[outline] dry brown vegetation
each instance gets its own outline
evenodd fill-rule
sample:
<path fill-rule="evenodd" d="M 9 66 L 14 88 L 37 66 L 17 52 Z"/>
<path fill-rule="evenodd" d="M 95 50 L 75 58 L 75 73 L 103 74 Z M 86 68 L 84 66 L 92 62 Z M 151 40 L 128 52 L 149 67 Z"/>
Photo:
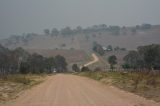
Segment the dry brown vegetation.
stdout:
<path fill-rule="evenodd" d="M 159 72 L 155 74 L 154 72 L 154 74 L 150 72 L 151 73 L 145 72 L 83 72 L 78 74 L 79 75 L 86 76 L 96 80 L 98 80 L 106 84 L 110 84 L 115 86 L 119 88 L 142 96 L 146 98 L 156 100 L 154 101 L 160 102 L 160 74 Z"/>
<path fill-rule="evenodd" d="M 160 40 L 159 41 L 160 37 L 159 35 L 160 33 L 160 27 L 158 26 L 154 27 L 150 28 L 152 29 L 142 30 L 137 30 L 136 33 L 132 34 L 130 28 L 126 28 L 126 31 L 124 35 L 123 31 L 124 29 L 122 28 L 119 35 L 114 35 L 108 31 L 100 31 L 98 32 L 92 31 L 88 33 L 79 33 L 67 36 L 60 35 L 56 36 L 46 36 L 41 34 L 37 34 L 37 35 L 32 37 L 28 40 L 27 44 L 23 44 L 25 43 L 20 41 L 16 43 L 12 43 L 17 41 L 14 40 L 16 39 L 12 39 L 0 40 L 1 43 L 6 46 L 12 49 L 16 47 L 22 47 L 26 49 L 57 49 L 55 48 L 62 49 L 68 49 L 68 50 L 73 48 L 76 49 L 82 49 L 87 51 L 91 50 L 93 42 L 95 41 L 99 43 L 104 46 L 112 45 L 114 47 L 118 46 L 121 47 L 127 48 L 128 50 L 135 49 L 139 46 L 142 45 L 148 45 L 154 43 L 155 43 L 159 44 Z M 7 44 L 12 42 L 11 46 Z M 85 37 L 87 36 L 88 38 Z"/>
<path fill-rule="evenodd" d="M 32 87 L 33 86 L 38 84 L 45 80 L 46 76 L 47 75 L 24 75 L 16 74 L 14 75 L 10 75 L 8 76 L 4 79 L 0 79 L 0 103 L 2 103 L 12 99 L 14 99 L 20 95 L 23 91 L 24 90 Z"/>

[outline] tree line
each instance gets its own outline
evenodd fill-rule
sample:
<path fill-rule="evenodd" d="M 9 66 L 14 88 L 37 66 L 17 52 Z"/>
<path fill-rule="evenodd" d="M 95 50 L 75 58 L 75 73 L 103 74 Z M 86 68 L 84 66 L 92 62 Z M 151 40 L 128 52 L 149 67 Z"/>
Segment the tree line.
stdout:
<path fill-rule="evenodd" d="M 20 47 L 13 50 L 8 50 L 10 49 L 3 47 L 1 44 L 0 47 L 0 74 L 1 76 L 11 74 L 21 73 L 22 74 L 35 73 L 33 74 L 46 73 L 52 73 L 54 71 L 59 72 L 63 72 L 67 71 L 67 64 L 66 59 L 62 56 L 58 55 L 54 57 L 44 57 L 41 55 L 36 53 L 32 54 L 29 53 L 22 48 Z"/>
<path fill-rule="evenodd" d="M 123 58 L 124 62 L 124 64 L 122 64 L 122 68 L 126 69 L 139 70 L 160 70 L 160 45 L 158 44 L 154 44 L 145 46 L 140 46 L 135 50 L 129 51 L 129 53 Z M 110 64 L 112 70 L 115 67 L 113 66 L 117 64 L 117 57 L 114 55 L 113 55 L 108 58 L 109 65 Z"/>
<path fill-rule="evenodd" d="M 122 68 L 126 70 L 139 70 L 143 71 L 160 70 L 160 45 L 158 44 L 151 44 L 153 45 L 140 46 L 135 50 L 129 51 L 129 52 L 123 59 L 124 61 L 122 65 L 121 63 Z M 114 66 L 118 63 L 117 61 L 117 57 L 114 55 L 110 55 L 112 56 L 109 56 L 107 60 L 110 65 L 110 69 L 113 70 L 117 67 Z M 73 64 L 72 66 L 72 70 L 76 72 L 91 71 L 88 67 L 83 67 L 80 69 L 77 64 Z M 100 55 L 104 53 L 103 51 L 102 53 L 102 48 L 99 44 L 95 43 L 96 47 L 92 49 L 94 50 L 100 54 Z M 94 71 L 101 71 L 103 70 L 99 67 L 96 67 Z"/>
<path fill-rule="evenodd" d="M 44 30 L 44 35 L 51 36 L 55 36 L 62 35 L 66 36 L 67 35 L 74 35 L 79 33 L 83 34 L 82 33 L 86 34 L 89 33 L 98 32 L 102 32 L 106 31 L 111 33 L 113 35 L 119 35 L 122 29 L 123 31 L 123 35 L 125 32 L 124 33 L 125 28 L 127 31 L 127 29 L 133 34 L 134 34 L 139 30 L 147 30 L 152 28 L 152 25 L 151 24 L 147 24 L 137 25 L 134 27 L 129 27 L 131 28 L 124 26 L 122 27 L 118 26 L 114 26 L 112 25 L 108 26 L 105 24 L 101 24 L 99 25 L 94 25 L 90 27 L 84 28 L 80 27 L 82 26 L 77 26 L 76 28 L 72 29 L 72 28 L 68 26 L 59 30 L 56 28 L 51 29 L 53 30 L 45 29 Z"/>
<path fill-rule="evenodd" d="M 123 64 L 123 68 L 141 69 L 156 70 L 160 70 L 160 45 L 158 44 L 153 44 L 151 45 L 143 46 L 139 46 L 137 49 L 137 51 L 130 51 L 124 58 L 125 63 Z"/>

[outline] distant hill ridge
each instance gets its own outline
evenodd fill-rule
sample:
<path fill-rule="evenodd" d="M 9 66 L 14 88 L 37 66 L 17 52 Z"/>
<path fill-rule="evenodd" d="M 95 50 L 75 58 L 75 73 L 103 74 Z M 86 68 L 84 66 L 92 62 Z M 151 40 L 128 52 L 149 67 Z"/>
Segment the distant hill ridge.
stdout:
<path fill-rule="evenodd" d="M 92 43 L 95 41 L 105 46 L 109 45 L 118 46 L 124 47 L 128 49 L 135 49 L 137 46 L 142 45 L 157 43 L 159 44 L 160 40 L 160 25 L 155 25 L 145 24 L 139 25 L 132 27 L 128 27 L 122 26 L 124 27 L 116 26 L 108 26 L 104 24 L 100 24 L 102 25 L 96 25 L 86 28 L 85 29 L 80 26 L 74 29 L 72 29 L 69 27 L 64 28 L 60 30 L 58 30 L 55 28 L 51 29 L 53 30 L 45 29 L 43 34 L 30 33 L 21 35 L 13 35 L 6 39 L 1 39 L 0 42 L 3 46 L 13 49 L 17 47 L 22 47 L 26 49 L 81 49 L 88 50 L 92 48 Z"/>

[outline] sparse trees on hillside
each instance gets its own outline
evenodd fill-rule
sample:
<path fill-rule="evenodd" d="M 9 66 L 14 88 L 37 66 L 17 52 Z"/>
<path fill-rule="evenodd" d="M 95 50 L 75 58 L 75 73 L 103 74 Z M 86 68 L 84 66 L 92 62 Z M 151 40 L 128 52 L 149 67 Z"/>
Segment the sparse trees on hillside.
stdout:
<path fill-rule="evenodd" d="M 73 29 L 69 27 L 62 28 L 60 31 L 58 29 L 54 28 L 52 30 L 46 29 L 43 30 L 43 35 L 54 37 L 53 36 L 63 35 L 63 37 L 68 36 L 72 36 L 76 35 L 81 36 L 82 34 L 87 35 L 93 35 L 94 38 L 96 34 L 98 38 L 99 37 L 102 37 L 99 35 L 106 35 L 110 34 L 115 35 L 121 35 L 119 34 L 126 35 L 131 34 L 133 35 L 140 31 L 144 31 L 144 32 L 150 29 L 154 28 L 158 28 L 157 26 L 153 26 L 153 28 L 151 24 L 146 24 L 138 25 L 134 27 L 128 27 L 126 26 L 121 28 L 120 26 L 108 26 L 104 24 L 99 24 L 101 25 L 94 25 L 86 28 L 82 28 L 81 26 L 76 27 L 78 28 Z M 10 37 L 2 41 L 1 44 L 7 47 L 17 47 L 23 44 L 25 46 L 26 46 L 35 39 L 36 39 L 36 36 L 40 34 L 32 33 L 25 34 L 25 33 L 21 35 L 13 35 Z M 89 36 L 85 36 L 86 40 L 88 40 Z"/>

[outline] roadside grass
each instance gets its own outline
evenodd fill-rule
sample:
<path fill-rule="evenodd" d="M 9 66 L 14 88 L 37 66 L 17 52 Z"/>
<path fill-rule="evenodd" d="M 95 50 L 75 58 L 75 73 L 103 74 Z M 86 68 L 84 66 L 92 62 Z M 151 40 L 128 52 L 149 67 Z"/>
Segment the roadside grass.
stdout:
<path fill-rule="evenodd" d="M 128 91 L 144 97 L 148 99 L 150 99 L 154 100 L 158 102 L 160 102 L 160 74 L 154 74 L 142 72 L 112 72 L 114 71 L 104 72 L 99 71 L 97 72 L 84 72 L 78 73 L 78 75 L 85 76 L 102 82 L 106 84 L 114 85 L 115 86 L 126 91 Z"/>
<path fill-rule="evenodd" d="M 0 103 L 3 103 L 9 100 L 14 99 L 20 95 L 24 90 L 29 89 L 33 86 L 34 86 L 44 81 L 47 75 L 44 74 L 38 75 L 29 74 L 25 75 L 20 74 L 17 74 L 13 75 L 9 75 L 4 79 L 0 79 Z"/>
<path fill-rule="evenodd" d="M 43 78 L 47 76 L 46 74 L 38 74 L 40 75 L 32 74 L 23 75 L 21 74 L 18 74 L 14 75 L 9 75 L 6 80 L 7 81 L 18 83 L 24 84 L 25 85 L 32 86 L 37 84 L 43 81 Z"/>

